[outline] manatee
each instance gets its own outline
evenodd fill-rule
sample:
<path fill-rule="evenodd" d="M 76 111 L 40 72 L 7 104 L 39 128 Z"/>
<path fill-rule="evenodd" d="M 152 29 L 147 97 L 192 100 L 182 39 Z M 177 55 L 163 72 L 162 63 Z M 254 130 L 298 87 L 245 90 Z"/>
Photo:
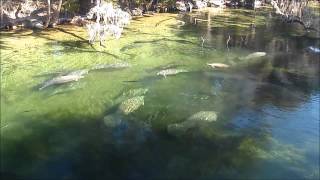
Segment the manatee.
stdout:
<path fill-rule="evenodd" d="M 103 120 L 105 125 L 108 127 L 114 128 L 115 127 L 120 125 L 122 121 L 119 117 L 118 119 L 117 116 L 112 114 L 110 115 L 105 116 Z"/>
<path fill-rule="evenodd" d="M 266 56 L 266 52 L 256 52 L 252 53 L 248 55 L 245 57 L 239 58 L 242 60 L 249 60 L 261 57 Z"/>
<path fill-rule="evenodd" d="M 65 94 L 78 90 L 83 89 L 85 86 L 85 84 L 81 83 L 82 84 L 78 83 L 72 83 L 67 86 L 59 88 L 54 89 L 54 91 L 48 95 L 51 96 L 58 95 L 61 94 Z"/>
<path fill-rule="evenodd" d="M 211 64 L 208 63 L 207 65 L 212 67 L 213 68 L 226 68 L 231 67 L 229 65 L 221 63 L 209 63 Z"/>
<path fill-rule="evenodd" d="M 38 89 L 41 90 L 49 86 L 54 85 L 62 84 L 71 82 L 76 81 L 84 77 L 83 75 L 88 73 L 88 70 L 84 69 L 86 70 L 81 70 L 73 71 L 67 74 L 63 75 L 61 75 L 50 80 L 45 82 L 43 86 Z"/>
<path fill-rule="evenodd" d="M 145 88 L 138 88 L 136 89 L 132 89 L 128 91 L 123 93 L 123 96 L 128 97 L 141 96 L 146 94 L 149 90 L 150 89 Z"/>
<path fill-rule="evenodd" d="M 174 63 L 171 63 L 163 65 L 150 69 L 146 70 L 148 72 L 160 71 L 168 69 L 175 69 L 181 66 L 184 66 L 181 64 Z"/>
<path fill-rule="evenodd" d="M 131 89 L 127 91 L 125 91 L 116 98 L 114 102 L 117 104 L 118 104 L 130 98 L 132 98 L 138 96 L 143 96 L 150 90 L 146 88 L 137 88 L 135 89 Z"/>
<path fill-rule="evenodd" d="M 131 98 L 124 101 L 119 105 L 119 111 L 124 114 L 127 115 L 135 111 L 140 108 L 140 107 L 144 105 L 144 96 L 138 96 Z"/>
<path fill-rule="evenodd" d="M 169 134 L 171 134 L 180 135 L 185 133 L 190 129 L 195 129 L 193 128 L 199 129 L 203 124 L 212 122 L 217 120 L 217 116 L 216 112 L 212 111 L 201 111 L 196 113 L 191 116 L 185 121 L 181 123 L 177 123 L 168 125 L 167 130 Z"/>
<path fill-rule="evenodd" d="M 70 75 L 81 76 L 87 74 L 88 74 L 89 70 L 87 69 L 84 69 L 80 70 L 76 70 L 69 73 L 66 75 Z"/>
<path fill-rule="evenodd" d="M 122 62 L 118 63 L 110 64 L 99 64 L 93 67 L 92 70 L 96 70 L 107 69 L 119 69 L 131 67 L 132 66 L 128 63 Z"/>
<path fill-rule="evenodd" d="M 217 116 L 216 112 L 212 111 L 202 111 L 198 112 L 194 114 L 190 117 L 189 116 L 188 121 L 203 121 L 212 122 L 217 120 Z"/>
<path fill-rule="evenodd" d="M 164 69 L 166 70 L 162 70 L 157 73 L 157 75 L 160 75 L 165 77 L 169 75 L 175 75 L 179 73 L 188 72 L 187 70 L 181 69 Z"/>

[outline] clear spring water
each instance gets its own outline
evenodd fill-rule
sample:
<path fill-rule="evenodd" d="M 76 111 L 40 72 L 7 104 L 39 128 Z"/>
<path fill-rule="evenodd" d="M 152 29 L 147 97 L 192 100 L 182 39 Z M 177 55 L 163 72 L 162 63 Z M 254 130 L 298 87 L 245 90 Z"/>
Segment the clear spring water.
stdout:
<path fill-rule="evenodd" d="M 120 40 L 109 39 L 106 43 L 107 48 L 87 45 L 85 29 L 79 27 L 65 26 L 50 30 L 38 32 L 20 30 L 13 32 L 1 33 L 1 172 L 4 178 L 11 179 L 160 179 L 168 178 L 173 179 L 238 179 L 257 178 L 276 179 L 319 179 L 319 71 L 319 55 L 306 50 L 310 46 L 320 47 L 320 40 L 294 26 L 282 24 L 267 11 L 256 12 L 247 10 L 228 10 L 223 12 L 197 13 L 182 15 L 166 14 L 134 19 Z M 42 84 L 61 73 L 82 69 L 89 69 L 99 64 L 106 64 L 126 61 L 133 66 L 124 69 L 91 71 L 82 79 L 76 82 L 57 86 L 51 86 L 39 91 Z M 182 133 L 168 132 L 168 124 L 182 123 L 198 111 L 215 111 L 218 117 L 216 121 L 195 126 Z M 136 93 L 144 96 L 144 105 L 128 115 L 119 113 L 119 104 L 126 99 L 125 94 L 138 88 L 146 93 Z M 155 75 L 159 71 L 166 68 L 176 68 L 189 71 L 165 78 Z M 223 69 L 211 69 L 206 63 L 227 63 L 231 68 Z M 267 56 L 246 60 L 241 58 L 258 51 L 266 52 Z M 111 121 L 106 123 L 104 116 L 110 117 Z M 181 26 L 177 19 L 184 21 L 185 25 Z M 194 18 L 202 19 L 195 24 Z"/>

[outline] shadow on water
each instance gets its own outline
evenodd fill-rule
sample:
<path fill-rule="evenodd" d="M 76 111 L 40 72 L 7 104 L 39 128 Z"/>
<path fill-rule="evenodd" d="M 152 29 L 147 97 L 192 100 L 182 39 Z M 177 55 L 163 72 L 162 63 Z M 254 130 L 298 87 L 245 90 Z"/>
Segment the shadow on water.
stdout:
<path fill-rule="evenodd" d="M 108 52 L 106 51 L 99 51 L 94 48 L 93 47 L 87 40 L 79 41 L 69 40 L 65 40 L 67 41 L 56 41 L 47 43 L 48 46 L 54 46 L 59 45 L 64 49 L 62 49 L 58 51 L 64 54 L 81 53 L 90 53 L 97 54 L 97 53 L 106 55 L 111 56 L 118 59 L 120 57 L 116 55 Z M 47 53 L 51 54 L 56 50 L 52 50 L 52 52 L 50 51 Z M 88 48 L 88 46 L 90 47 L 92 48 Z"/>
<path fill-rule="evenodd" d="M 139 179 L 143 178 L 154 179 L 175 178 L 173 179 L 196 177 L 200 179 L 215 178 L 219 177 L 226 178 L 246 177 L 247 170 L 263 155 L 259 150 L 268 143 L 268 136 L 257 136 L 253 138 L 244 135 L 228 134 L 208 126 L 204 132 L 196 129 L 190 129 L 182 136 L 177 137 L 169 134 L 165 131 L 159 131 L 154 128 L 144 131 L 141 125 L 141 120 L 134 118 L 140 116 L 122 117 L 122 123 L 114 127 L 105 126 L 101 118 L 93 117 L 82 117 L 66 112 L 60 111 L 36 117 L 27 116 L 16 118 L 24 122 L 19 124 L 12 124 L 2 130 L 2 147 L 1 154 L 3 158 L 2 163 L 7 165 L 1 168 L 2 178 L 24 178 L 32 177 L 36 179 L 102 179 Z M 284 174 L 294 172 L 291 169 L 278 165 Z M 7 136 L 16 131 L 20 131 L 18 136 Z M 275 168 L 278 164 L 272 164 Z"/>
<path fill-rule="evenodd" d="M 56 28 L 58 31 L 68 34 L 79 39 L 83 41 L 87 41 L 89 45 L 89 43 L 88 40 L 83 38 L 84 37 L 79 36 L 74 33 L 67 31 L 64 29 L 60 28 Z"/>
<path fill-rule="evenodd" d="M 19 136 L 9 138 L 2 136 L 2 149 L 1 154 L 3 158 L 2 163 L 7 165 L 1 168 L 2 178 L 25 178 L 32 177 L 36 179 L 59 179 L 63 178 L 72 179 L 121 178 L 129 179 L 150 178 L 185 178 L 198 176 L 209 171 L 215 173 L 230 167 L 239 168 L 251 163 L 250 156 L 243 156 L 243 151 L 236 149 L 239 145 L 246 137 L 223 137 L 212 140 L 204 138 L 200 135 L 191 133 L 182 138 L 177 138 L 161 133 L 153 132 L 141 141 L 134 141 L 136 136 L 139 136 L 140 127 L 129 123 L 129 127 L 117 127 L 113 129 L 105 126 L 102 122 L 91 117 L 79 117 L 64 112 L 53 112 L 40 117 L 19 117 L 23 124 L 13 124 L 2 130 L 4 134 L 20 131 Z M 228 157 L 222 157 L 226 155 L 225 151 L 229 153 Z M 207 169 L 208 166 L 215 167 L 212 169 Z M 206 156 L 211 153 L 213 156 Z M 61 115 L 56 117 L 56 113 Z M 177 169 L 175 173 L 171 171 Z"/>

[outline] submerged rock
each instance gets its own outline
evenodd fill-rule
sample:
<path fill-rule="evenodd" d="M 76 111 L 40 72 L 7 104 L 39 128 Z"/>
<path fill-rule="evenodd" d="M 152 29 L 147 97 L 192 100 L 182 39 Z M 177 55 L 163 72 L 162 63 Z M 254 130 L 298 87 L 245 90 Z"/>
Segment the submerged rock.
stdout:
<path fill-rule="evenodd" d="M 167 130 L 169 134 L 176 135 L 180 135 L 185 134 L 188 130 L 193 129 L 197 129 L 202 128 L 200 127 L 207 124 L 205 123 L 209 123 L 217 120 L 217 116 L 216 112 L 212 111 L 201 111 L 197 113 L 196 113 L 191 116 L 185 121 L 181 123 L 177 123 L 168 125 Z"/>
<path fill-rule="evenodd" d="M 124 101 L 119 105 L 119 111 L 126 115 L 127 115 L 135 111 L 140 108 L 140 107 L 144 105 L 144 96 L 138 96 L 131 98 Z"/>
<path fill-rule="evenodd" d="M 242 60 L 249 60 L 261 57 L 266 56 L 266 52 L 254 52 L 256 53 L 252 53 L 248 55 L 245 57 L 239 58 Z"/>
<path fill-rule="evenodd" d="M 229 68 L 230 66 L 226 64 L 220 63 L 209 63 L 211 64 L 208 63 L 207 65 L 213 68 Z"/>
<path fill-rule="evenodd" d="M 165 77 L 169 75 L 175 75 L 179 73 L 188 72 L 187 70 L 181 69 L 164 69 L 166 70 L 162 70 L 157 73 L 157 75 L 160 75 Z"/>

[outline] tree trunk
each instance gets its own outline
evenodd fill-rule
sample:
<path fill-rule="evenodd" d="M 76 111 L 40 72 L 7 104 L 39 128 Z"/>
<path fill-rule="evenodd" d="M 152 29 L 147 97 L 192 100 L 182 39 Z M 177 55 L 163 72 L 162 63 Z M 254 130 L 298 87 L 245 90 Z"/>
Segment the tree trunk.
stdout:
<path fill-rule="evenodd" d="M 47 0 L 48 8 L 47 20 L 46 21 L 44 25 L 44 28 L 47 28 L 49 25 L 51 17 L 51 4 L 50 0 Z"/>
<path fill-rule="evenodd" d="M 59 0 L 59 3 L 57 8 L 54 13 L 54 18 L 53 16 L 52 24 L 57 24 L 58 22 L 60 13 L 63 0 Z"/>

